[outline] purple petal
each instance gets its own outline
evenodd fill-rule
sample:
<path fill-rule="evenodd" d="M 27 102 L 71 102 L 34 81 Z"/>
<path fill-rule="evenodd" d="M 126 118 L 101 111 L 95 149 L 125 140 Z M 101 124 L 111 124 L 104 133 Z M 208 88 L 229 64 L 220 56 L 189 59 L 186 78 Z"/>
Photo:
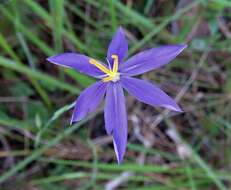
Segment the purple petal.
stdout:
<path fill-rule="evenodd" d="M 125 153 L 127 141 L 127 115 L 126 111 L 125 100 L 123 90 L 121 85 L 119 82 L 115 83 L 110 82 L 112 83 L 108 83 L 106 96 L 105 115 L 105 125 L 107 133 L 113 135 L 113 141 L 115 152 L 117 157 L 118 163 L 122 163 L 123 157 Z"/>
<path fill-rule="evenodd" d="M 125 36 L 122 27 L 119 27 L 119 28 L 115 34 L 111 42 L 110 42 L 107 54 L 107 60 L 108 58 L 110 65 L 111 63 L 111 67 L 113 67 L 113 59 L 110 57 L 114 54 L 118 55 L 119 63 L 121 63 L 126 55 L 127 55 L 128 49 L 128 44 Z"/>
<path fill-rule="evenodd" d="M 89 60 L 90 58 L 84 55 L 75 53 L 62 53 L 64 54 L 59 54 L 48 58 L 47 60 L 52 63 L 66 67 L 72 68 L 76 70 L 81 73 L 82 73 L 98 78 L 102 75 L 104 75 L 105 74 L 101 71 L 95 66 L 89 63 Z"/>
<path fill-rule="evenodd" d="M 101 81 L 97 82 L 87 88 L 81 93 L 76 102 L 76 103 L 72 117 L 71 121 L 71 125 L 74 122 L 80 121 L 82 119 L 89 113 L 95 110 L 102 100 L 105 94 L 106 90 L 107 83 L 105 83 Z"/>
<path fill-rule="evenodd" d="M 161 90 L 156 86 L 147 81 L 134 78 L 130 77 L 125 77 L 121 78 L 122 87 L 124 88 L 132 95 L 142 102 L 153 106 L 159 106 L 163 107 L 176 111 L 180 112 L 182 111 L 175 101 L 171 98 L 164 92 Z"/>
<path fill-rule="evenodd" d="M 139 53 L 135 55 L 126 61 L 125 63 L 121 64 L 119 69 L 121 73 L 125 73 L 130 76 L 138 75 L 151 70 L 155 69 L 164 65 L 168 63 L 172 60 L 188 46 L 186 45 L 169 45 L 167 46 L 163 46 L 155 48 L 150 49 Z"/>

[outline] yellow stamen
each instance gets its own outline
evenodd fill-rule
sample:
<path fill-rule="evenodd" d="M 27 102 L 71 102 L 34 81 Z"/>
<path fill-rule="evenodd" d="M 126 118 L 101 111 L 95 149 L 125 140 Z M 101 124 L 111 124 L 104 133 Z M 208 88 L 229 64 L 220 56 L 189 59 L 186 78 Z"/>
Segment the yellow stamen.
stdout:
<path fill-rule="evenodd" d="M 111 76 L 109 76 L 104 78 L 103 77 L 103 82 L 108 82 L 113 80 L 115 78 Z"/>
<path fill-rule="evenodd" d="M 110 75 L 111 71 L 104 66 L 98 62 L 97 61 L 97 60 L 91 58 L 90 60 L 89 58 L 89 63 L 94 65 L 102 71 L 107 74 Z"/>
<path fill-rule="evenodd" d="M 118 69 L 118 56 L 114 54 L 110 57 L 113 59 L 114 59 L 113 70 L 112 72 L 115 73 L 117 73 Z"/>
<path fill-rule="evenodd" d="M 94 65 L 99 69 L 106 74 L 107 74 L 107 76 L 103 78 L 103 82 L 107 82 L 111 81 L 115 82 L 119 80 L 120 73 L 119 75 L 118 70 L 118 66 L 119 62 L 118 59 L 118 55 L 113 54 L 111 57 L 112 58 L 114 62 L 113 63 L 113 68 L 114 69 L 110 70 L 96 60 L 91 58 L 90 60 L 89 58 L 89 63 Z"/>

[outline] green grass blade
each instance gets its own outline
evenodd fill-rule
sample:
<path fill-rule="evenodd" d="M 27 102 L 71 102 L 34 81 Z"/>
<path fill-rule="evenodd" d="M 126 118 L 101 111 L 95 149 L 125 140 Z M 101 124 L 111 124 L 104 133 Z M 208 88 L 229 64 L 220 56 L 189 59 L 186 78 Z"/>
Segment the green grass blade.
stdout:
<path fill-rule="evenodd" d="M 190 150 L 192 154 L 192 157 L 197 163 L 206 173 L 209 178 L 216 184 L 219 189 L 223 190 L 227 190 L 227 189 L 216 174 L 210 167 L 210 166 L 206 164 L 202 158 L 201 160 L 201 157 L 187 144 L 186 144 L 187 146 Z"/>
<path fill-rule="evenodd" d="M 129 50 L 129 54 L 133 54 L 135 52 L 143 46 L 148 42 L 157 34 L 172 21 L 177 20 L 183 14 L 199 4 L 201 0 L 197 0 L 199 1 L 194 1 L 194 2 L 181 9 L 172 16 L 169 17 L 164 20 L 161 24 L 157 26 L 153 29 L 146 35 L 145 35 L 143 39 L 138 42 Z"/>
<path fill-rule="evenodd" d="M 53 86 L 63 90 L 69 91 L 70 93 L 79 94 L 80 92 L 81 91 L 77 88 L 65 83 L 54 78 L 46 74 L 42 73 L 38 71 L 32 70 L 30 68 L 23 65 L 19 65 L 14 62 L 11 60 L 0 56 L 0 66 L 16 71 L 38 80 L 44 81 L 44 84 Z"/>
<path fill-rule="evenodd" d="M 54 1 L 49 1 L 50 9 L 51 9 L 52 21 L 52 29 L 54 42 L 54 46 L 57 53 L 59 53 L 63 51 L 62 44 L 62 37 L 63 29 L 64 11 L 64 0 L 52 0 Z"/>
<path fill-rule="evenodd" d="M 127 6 L 124 5 L 124 4 L 117 0 L 112 0 L 114 3 L 117 9 L 127 16 L 130 20 L 130 22 L 133 22 L 137 24 L 138 26 L 138 23 L 142 25 L 143 26 L 148 29 L 152 29 L 155 25 L 154 24 L 151 20 L 146 18 L 146 17 L 135 11 L 131 9 Z"/>
<path fill-rule="evenodd" d="M 223 6 L 226 7 L 231 7 L 231 2 L 228 0 L 210 0 L 213 2 L 219 3 L 218 4 Z"/>
<path fill-rule="evenodd" d="M 115 8 L 114 1 L 108 1 L 109 5 L 109 11 L 111 19 L 111 23 L 112 31 L 114 31 L 115 32 L 117 28 L 117 18 Z"/>
<path fill-rule="evenodd" d="M 52 24 L 52 20 L 51 16 L 47 13 L 47 11 L 42 8 L 40 4 L 34 1 L 30 0 L 24 0 L 25 4 L 29 6 L 32 10 L 46 22 L 48 26 L 52 29 L 53 25 Z M 63 34 L 72 42 L 78 47 L 76 48 L 81 50 L 80 51 L 90 52 L 88 48 L 74 35 L 70 33 L 64 29 L 63 30 Z"/>
<path fill-rule="evenodd" d="M 14 166 L 6 172 L 1 175 L 0 178 L 0 183 L 4 182 L 6 180 L 17 172 L 24 168 L 26 166 L 30 163 L 35 160 L 39 157 L 48 149 L 55 145 L 59 142 L 65 137 L 69 135 L 79 128 L 85 123 L 89 120 L 94 117 L 94 115 L 90 115 L 90 116 L 74 125 L 70 127 L 64 129 L 64 131 L 60 133 L 54 138 L 47 143 L 47 144 L 40 148 L 32 152 L 30 156 L 26 157 L 25 159 Z"/>
<path fill-rule="evenodd" d="M 20 60 L 15 52 L 14 52 L 9 44 L 2 34 L 0 32 L 0 48 L 1 46 L 3 50 L 13 58 L 16 62 L 20 62 Z"/>

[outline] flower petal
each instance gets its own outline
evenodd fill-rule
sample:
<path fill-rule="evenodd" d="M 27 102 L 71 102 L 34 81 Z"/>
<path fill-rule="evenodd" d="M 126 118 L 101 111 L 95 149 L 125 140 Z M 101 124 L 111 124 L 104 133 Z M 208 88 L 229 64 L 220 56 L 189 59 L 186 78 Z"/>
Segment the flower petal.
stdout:
<path fill-rule="evenodd" d="M 81 73 L 83 73 L 97 78 L 101 78 L 99 77 L 105 74 L 95 66 L 89 63 L 89 60 L 90 58 L 84 55 L 75 53 L 62 53 L 64 54 L 59 54 L 48 58 L 47 60 L 52 63 L 66 67 L 72 68 L 76 70 Z"/>
<path fill-rule="evenodd" d="M 117 83 L 110 82 L 108 85 L 107 90 L 106 97 L 105 114 L 105 125 L 107 133 L 113 135 L 113 141 L 115 152 L 117 157 L 118 163 L 122 163 L 123 157 L 125 153 L 127 141 L 127 115 L 126 111 L 125 100 L 123 90 L 121 85 L 118 81 Z"/>
<path fill-rule="evenodd" d="M 101 81 L 97 82 L 87 88 L 81 93 L 76 102 L 71 121 L 71 125 L 74 122 L 80 121 L 82 119 L 89 113 L 95 110 L 102 100 L 105 94 L 107 84 Z"/>
<path fill-rule="evenodd" d="M 161 90 L 156 86 L 147 81 L 134 78 L 130 77 L 125 77 L 121 78 L 122 87 L 124 88 L 132 95 L 142 102 L 153 106 L 159 106 L 163 107 L 176 111 L 180 112 L 182 111 L 175 101 L 171 98 L 164 92 Z"/>
<path fill-rule="evenodd" d="M 109 45 L 107 54 L 107 58 L 112 68 L 113 66 L 113 59 L 110 57 L 114 54 L 118 55 L 119 63 L 121 63 L 126 55 L 127 55 L 128 49 L 128 44 L 125 36 L 122 27 L 119 27 L 117 31 L 113 37 L 113 38 Z"/>
<path fill-rule="evenodd" d="M 166 46 L 163 46 L 155 48 L 150 49 L 139 53 L 135 55 L 129 59 L 124 63 L 120 65 L 119 71 L 122 73 L 125 73 L 130 76 L 138 75 L 143 73 L 157 68 L 168 63 L 172 60 L 188 46 L 186 45 L 170 45 Z"/>

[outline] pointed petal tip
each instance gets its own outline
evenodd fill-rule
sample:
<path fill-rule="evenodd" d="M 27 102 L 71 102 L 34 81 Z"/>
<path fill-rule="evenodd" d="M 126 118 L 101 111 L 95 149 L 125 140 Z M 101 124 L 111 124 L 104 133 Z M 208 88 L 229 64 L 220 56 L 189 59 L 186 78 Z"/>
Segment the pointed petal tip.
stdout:
<path fill-rule="evenodd" d="M 110 127 L 106 127 L 105 125 L 105 128 L 107 135 L 112 135 L 113 131 Z M 109 129 L 110 129 L 110 130 L 109 131 Z"/>
<path fill-rule="evenodd" d="M 117 152 L 119 150 L 115 150 L 116 154 L 117 164 L 119 165 L 123 163 L 123 160 L 124 154 L 121 154 Z"/>
<path fill-rule="evenodd" d="M 70 124 L 72 125 L 77 122 L 81 121 L 84 117 L 84 115 L 78 115 L 80 114 L 75 115 L 73 112 L 73 115 L 71 119 Z"/>
<path fill-rule="evenodd" d="M 125 149 L 124 152 L 120 152 L 117 148 L 117 146 L 115 142 L 114 141 L 114 146 L 117 160 L 117 164 L 119 165 L 123 163 L 123 159 L 125 154 Z"/>
<path fill-rule="evenodd" d="M 120 165 L 123 163 L 123 158 L 119 159 L 118 157 L 117 160 L 117 164 Z"/>
<path fill-rule="evenodd" d="M 70 125 L 72 125 L 76 123 L 78 121 L 76 120 L 72 118 L 71 117 Z"/>
<path fill-rule="evenodd" d="M 119 149 L 118 151 L 116 144 L 115 146 L 115 142 L 114 144 L 116 156 L 118 166 L 119 165 L 123 163 L 123 159 L 125 154 L 125 150 L 123 153 L 119 152 Z"/>
<path fill-rule="evenodd" d="M 52 62 L 52 58 L 55 56 L 51 56 L 51 57 L 46 58 L 47 61 Z"/>
<path fill-rule="evenodd" d="M 181 113 L 183 113 L 184 112 L 176 102 L 175 108 L 174 106 L 174 111 Z"/>
<path fill-rule="evenodd" d="M 71 118 L 70 125 L 73 125 L 78 122 L 82 120 L 84 118 Z"/>
<path fill-rule="evenodd" d="M 181 45 L 177 45 L 179 49 L 176 51 L 179 51 L 175 54 L 178 55 L 182 52 L 182 51 L 188 47 L 188 45 L 186 44 L 179 44 Z"/>
<path fill-rule="evenodd" d="M 74 124 L 75 122 L 71 120 L 69 124 L 70 124 L 70 126 Z"/>
<path fill-rule="evenodd" d="M 57 55 L 53 55 L 55 56 L 51 56 L 45 59 L 47 60 L 47 61 L 52 63 L 57 64 L 56 62 L 57 60 L 55 59 L 59 56 Z"/>
<path fill-rule="evenodd" d="M 187 48 L 188 46 L 188 44 L 183 44 L 181 45 L 185 47 L 183 48 Z"/>
<path fill-rule="evenodd" d="M 180 113 L 185 112 L 177 105 L 173 105 L 175 106 L 171 105 L 161 105 L 164 107 L 169 109 Z"/>
<path fill-rule="evenodd" d="M 84 115 L 77 114 L 79 113 L 75 111 L 77 110 L 74 110 L 71 118 L 70 125 L 72 125 L 76 123 L 77 122 L 81 121 L 84 117 Z"/>
<path fill-rule="evenodd" d="M 124 32 L 124 30 L 122 26 L 121 25 L 118 27 L 118 31 L 119 30 L 122 32 Z"/>
<path fill-rule="evenodd" d="M 186 48 L 189 46 L 186 44 L 181 44 Z"/>
<path fill-rule="evenodd" d="M 125 33 L 122 27 L 120 25 L 116 30 L 110 43 L 108 49 L 107 54 L 107 58 L 112 65 L 113 65 L 113 59 L 111 58 L 112 54 L 116 54 L 117 55 L 119 59 L 119 63 L 126 57 L 128 50 L 128 44 L 127 42 Z"/>
<path fill-rule="evenodd" d="M 179 107 L 176 109 L 175 110 L 176 112 L 183 113 L 184 111 Z"/>
<path fill-rule="evenodd" d="M 181 44 L 180 46 L 179 44 L 181 51 L 182 51 L 188 47 L 188 45 L 186 44 Z"/>

